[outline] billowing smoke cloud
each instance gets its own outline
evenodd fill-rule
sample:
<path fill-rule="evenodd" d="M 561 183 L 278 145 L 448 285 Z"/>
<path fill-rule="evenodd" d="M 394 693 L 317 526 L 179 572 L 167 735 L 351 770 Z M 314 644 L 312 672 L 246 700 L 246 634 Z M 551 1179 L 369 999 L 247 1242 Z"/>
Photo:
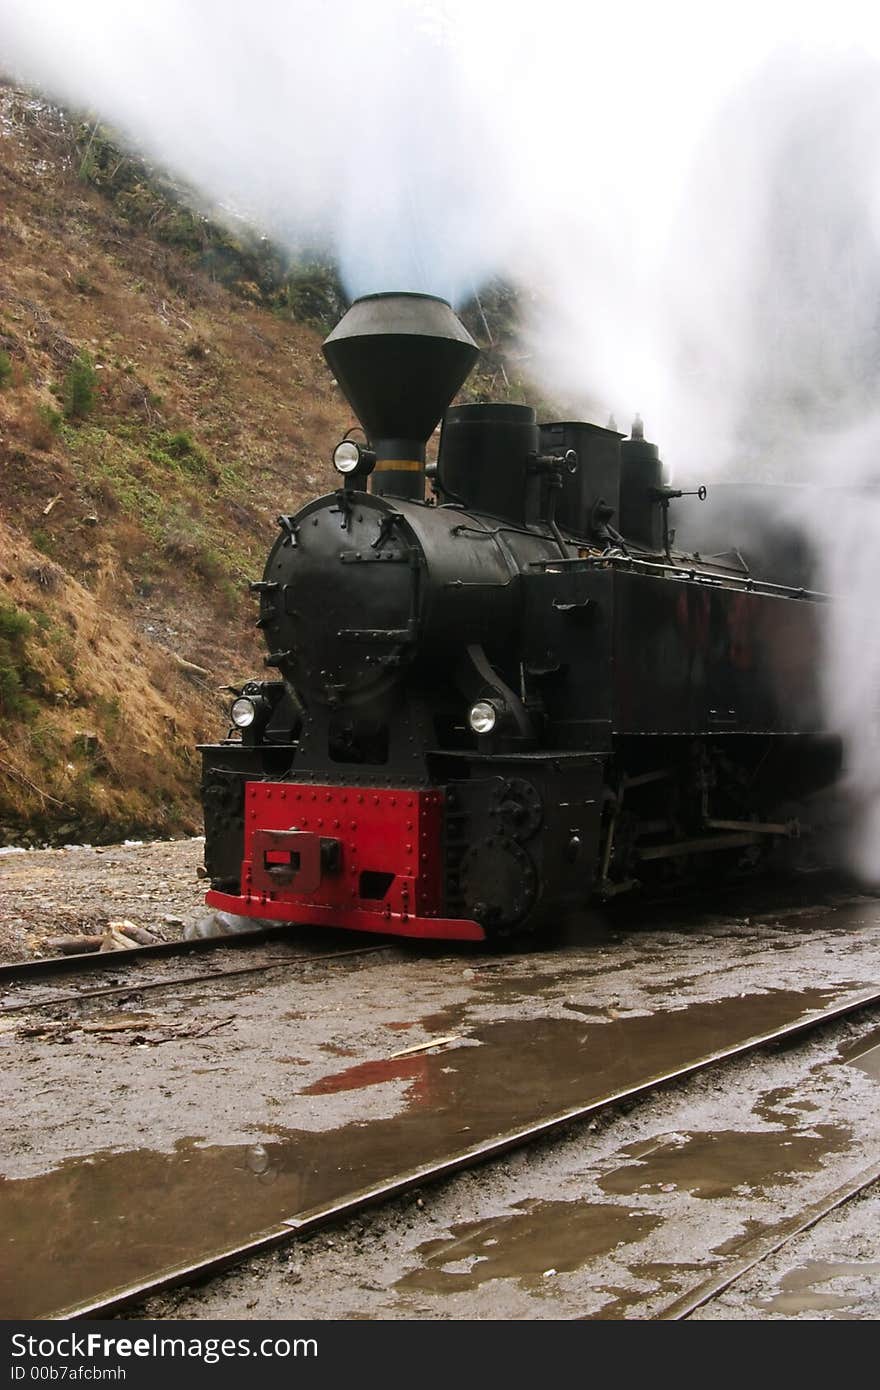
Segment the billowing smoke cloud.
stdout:
<path fill-rule="evenodd" d="M 826 712 L 831 726 L 843 733 L 847 752 L 845 784 L 852 800 L 853 831 L 849 848 L 854 865 L 869 881 L 880 882 L 880 622 L 877 615 L 880 592 L 880 408 L 875 404 L 868 415 L 818 443 L 813 460 L 821 479 L 830 483 L 830 489 L 803 496 L 800 518 L 815 544 L 826 589 L 834 596 L 825 635 L 825 660 L 822 674 Z"/>
<path fill-rule="evenodd" d="M 196 185 L 222 206 L 247 217 L 290 248 L 324 241 L 339 258 L 352 294 L 388 285 L 460 296 L 495 268 L 498 248 L 495 223 L 486 218 L 486 190 L 478 171 L 492 168 L 492 148 L 498 133 L 476 90 L 465 82 L 455 56 L 457 39 L 440 7 L 392 0 L 257 0 L 246 6 L 235 0 L 76 0 L 4 0 L 0 7 L 0 66 L 34 80 L 52 92 L 111 121 L 139 147 Z"/>
<path fill-rule="evenodd" d="M 880 18 L 860 1 L 767 0 L 722 8 L 691 0 L 578 7 L 566 0 L 259 0 L 0 0 L 0 65 L 113 122 L 139 147 L 292 249 L 321 241 L 338 257 L 350 293 L 392 288 L 423 289 L 459 301 L 490 275 L 504 273 L 530 289 L 523 347 L 531 374 L 599 421 L 641 410 L 674 470 L 694 476 L 834 484 L 833 501 L 805 509 L 829 587 L 842 596 L 829 635 L 825 679 L 829 722 L 848 738 L 852 782 L 866 808 L 859 863 L 880 878 L 880 748 L 873 737 L 880 673 L 875 607 L 880 588 L 880 492 L 866 502 L 864 485 L 877 484 L 880 453 Z"/>
<path fill-rule="evenodd" d="M 880 881 L 880 629 L 876 617 L 880 580 L 880 63 L 868 53 L 852 51 L 831 55 L 790 51 L 773 57 L 716 117 L 686 190 L 684 208 L 691 222 L 678 224 L 683 256 L 666 282 L 680 384 L 669 392 L 678 415 L 669 418 L 679 460 L 699 475 L 808 485 L 788 498 L 793 519 L 812 541 L 820 586 L 835 596 L 826 625 L 822 683 L 828 724 L 845 735 L 848 785 L 857 814 L 851 856 L 865 877 Z M 712 177 L 720 165 L 729 177 Z"/>

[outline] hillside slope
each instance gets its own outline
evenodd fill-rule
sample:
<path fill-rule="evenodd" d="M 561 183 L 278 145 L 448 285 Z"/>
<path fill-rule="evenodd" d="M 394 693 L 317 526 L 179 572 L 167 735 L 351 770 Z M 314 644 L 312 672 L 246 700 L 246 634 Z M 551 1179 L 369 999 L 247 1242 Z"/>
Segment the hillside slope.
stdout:
<path fill-rule="evenodd" d="M 128 834 L 188 834 L 199 828 L 196 742 L 222 732 L 228 698 L 218 689 L 262 669 L 247 581 L 258 576 L 276 530 L 275 517 L 331 485 L 328 450 L 350 422 L 350 412 L 322 364 L 319 331 L 260 305 L 257 287 L 224 288 L 183 249 L 156 238 L 82 178 L 69 119 L 28 95 L 0 84 L 0 843 L 78 837 L 104 841 Z"/>

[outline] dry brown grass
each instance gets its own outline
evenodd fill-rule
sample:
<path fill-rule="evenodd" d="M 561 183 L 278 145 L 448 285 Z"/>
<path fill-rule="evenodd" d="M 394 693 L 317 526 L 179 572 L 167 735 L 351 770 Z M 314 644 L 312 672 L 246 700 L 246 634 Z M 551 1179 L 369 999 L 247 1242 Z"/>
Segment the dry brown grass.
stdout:
<path fill-rule="evenodd" d="M 21 441 L 32 448 L 44 453 L 53 451 L 58 443 L 58 428 L 60 421 L 55 419 L 52 413 L 53 407 L 28 401 L 15 413 L 10 422 L 11 429 Z"/>
<path fill-rule="evenodd" d="M 0 549 L 7 559 L 0 595 L 33 621 L 27 646 L 28 666 L 38 675 L 44 698 L 37 717 L 5 721 L 0 736 L 0 768 L 4 817 L 47 827 L 71 819 L 98 836 L 116 825 L 162 832 L 193 827 L 197 820 L 193 748 L 203 729 L 206 700 L 179 673 L 169 657 L 143 641 L 126 621 L 111 615 L 99 597 L 56 569 L 52 586 L 39 580 L 44 567 L 35 551 L 9 527 L 0 523 Z M 213 718 L 221 718 L 220 701 L 211 698 Z M 97 736 L 97 747 L 91 751 L 83 732 Z"/>
<path fill-rule="evenodd" d="M 2 137 L 0 343 L 13 364 L 12 377 L 0 392 L 0 600 L 20 607 L 33 621 L 27 645 L 36 707 L 27 719 L 5 720 L 0 731 L 0 832 L 72 833 L 107 839 L 134 830 L 172 834 L 198 825 L 196 742 L 225 729 L 224 702 L 215 688 L 261 671 L 262 650 L 252 627 L 255 614 L 242 582 L 259 574 L 281 510 L 333 485 L 328 451 L 350 422 L 350 414 L 324 367 L 316 332 L 280 318 L 214 284 L 176 253 L 125 223 L 98 192 L 79 184 L 38 127 L 21 125 Z M 83 350 L 95 361 L 98 379 L 97 404 L 85 422 L 55 424 L 64 373 Z M 171 649 L 211 671 L 207 689 L 188 684 L 168 658 Z M 196 453 L 170 456 L 162 443 L 181 431 L 193 439 Z M 86 730 L 98 735 L 97 753 L 76 738 Z M 0 85 L 0 106 L 9 113 L 9 91 Z"/>

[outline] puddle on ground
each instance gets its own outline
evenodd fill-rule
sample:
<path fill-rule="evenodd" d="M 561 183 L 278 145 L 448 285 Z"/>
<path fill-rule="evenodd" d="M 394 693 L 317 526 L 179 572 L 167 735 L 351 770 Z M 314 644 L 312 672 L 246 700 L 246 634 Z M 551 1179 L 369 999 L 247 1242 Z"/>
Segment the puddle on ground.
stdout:
<path fill-rule="evenodd" d="M 743 1222 L 741 1230 L 723 1242 L 712 1247 L 712 1253 L 719 1256 L 724 1256 L 738 1253 L 745 1247 L 751 1246 L 758 1237 L 764 1235 L 772 1229 L 772 1224 L 753 1218 L 749 1218 Z"/>
<path fill-rule="evenodd" d="M 532 1076 L 540 1088 L 541 1112 L 564 1107 L 569 1091 L 601 1097 L 632 1086 L 636 1074 L 652 1080 L 685 1064 L 689 1058 L 705 1056 L 781 1026 L 799 1016 L 821 1008 L 859 986 L 853 983 L 832 988 L 805 992 L 776 990 L 753 996 L 735 996 L 658 1014 L 618 1015 L 612 1020 L 606 1011 L 582 1019 L 531 1018 L 468 1027 L 467 1040 L 482 1042 L 493 1051 L 486 1063 L 492 1093 L 502 1095 L 513 1119 L 521 1112 L 517 1099 L 524 1099 L 530 1114 Z M 430 1056 L 423 1054 L 372 1059 L 320 1077 L 303 1091 L 302 1095 L 329 1095 L 401 1080 L 411 1082 L 407 1094 L 412 1105 L 434 1105 L 451 1086 L 458 1091 L 462 1050 L 445 1048 Z M 421 1028 L 440 1037 L 448 1032 L 451 1016 L 445 1012 L 421 1019 Z M 433 1085 L 438 1076 L 455 1075 L 455 1082 Z M 480 1064 L 469 1058 L 468 1068 L 481 1072 Z M 510 1071 L 502 1069 L 509 1057 Z M 444 1067 L 442 1059 L 455 1059 Z"/>
<path fill-rule="evenodd" d="M 845 1127 L 822 1125 L 810 1133 L 751 1131 L 686 1132 L 663 1135 L 624 1147 L 620 1152 L 635 1162 L 617 1168 L 598 1180 L 598 1185 L 605 1193 L 635 1197 L 681 1192 L 703 1199 L 750 1197 L 766 1188 L 794 1184 L 822 1167 L 822 1158 L 847 1149 L 851 1132 Z M 683 1292 L 688 1271 L 712 1269 L 704 1263 L 629 1263 L 629 1271 L 640 1287 L 636 1289 L 601 1288 L 611 1299 L 589 1317 L 595 1320 L 623 1320 L 659 1293 L 677 1296 Z M 711 1254 L 719 1258 L 734 1255 L 772 1227 L 749 1217 L 737 1234 L 712 1248 Z M 645 1280 L 651 1285 L 645 1293 Z"/>
<path fill-rule="evenodd" d="M 865 1036 L 840 1048 L 840 1055 L 842 1060 L 858 1068 L 874 1080 L 880 1081 L 880 1030 L 875 1030 Z"/>
<path fill-rule="evenodd" d="M 865 1300 L 866 1295 L 876 1296 L 876 1290 L 880 1280 L 880 1263 L 859 1262 L 847 1263 L 834 1263 L 819 1261 L 810 1261 L 803 1266 L 789 1272 L 780 1280 L 779 1291 L 773 1298 L 758 1300 L 758 1306 L 768 1311 L 791 1315 L 808 1312 L 851 1310 Z M 843 1279 L 849 1282 L 858 1281 L 859 1287 L 846 1292 L 827 1291 L 817 1286 L 830 1284 Z"/>
<path fill-rule="evenodd" d="M 692 978 L 679 977 L 668 980 L 642 983 L 640 987 L 644 993 L 651 995 L 660 994 L 673 994 L 678 990 L 682 989 L 693 983 Z"/>
<path fill-rule="evenodd" d="M 391 1082 L 407 1082 L 405 1097 L 410 1105 L 432 1105 L 436 1095 L 436 1088 L 432 1087 L 433 1060 L 427 1048 L 419 1053 L 364 1062 L 324 1077 L 304 1088 L 299 1094 L 309 1096 L 333 1095 Z M 447 1047 L 442 1050 L 447 1054 L 451 1050 Z"/>
<path fill-rule="evenodd" d="M 603 1176 L 597 1184 L 608 1194 L 631 1195 L 685 1190 L 698 1199 L 751 1193 L 797 1180 L 805 1173 L 818 1171 L 825 1156 L 847 1149 L 851 1131 L 832 1125 L 817 1125 L 811 1133 L 797 1133 L 789 1129 L 778 1131 L 739 1131 L 693 1132 L 660 1136 L 650 1150 L 643 1144 L 621 1151 L 635 1160 Z"/>
<path fill-rule="evenodd" d="M 706 1264 L 683 1261 L 679 1263 L 653 1261 L 629 1265 L 630 1272 L 639 1283 L 638 1287 L 604 1284 L 596 1285 L 596 1291 L 607 1296 L 608 1301 L 586 1316 L 584 1320 L 625 1320 L 633 1314 L 637 1319 L 642 1316 L 641 1311 L 648 1302 L 654 1304 L 659 1296 L 678 1296 L 689 1281 L 689 1277 L 696 1273 L 705 1274 Z"/>
<path fill-rule="evenodd" d="M 436 1293 L 444 1295 L 472 1290 L 493 1279 L 515 1279 L 523 1288 L 552 1291 L 554 1275 L 574 1271 L 591 1259 L 606 1255 L 619 1246 L 639 1241 L 659 1225 L 663 1218 L 622 1206 L 578 1202 L 530 1200 L 509 1213 L 485 1220 L 452 1225 L 450 1236 L 421 1244 L 415 1252 L 421 1259 L 421 1265 L 396 1282 L 395 1287 L 402 1292 Z"/>
<path fill-rule="evenodd" d="M 567 959 L 565 971 L 518 969 L 515 962 L 502 973 L 478 965 L 464 975 L 470 988 L 468 996 L 418 1020 L 425 1031 L 440 1034 L 458 1031 L 472 1022 L 475 1009 L 491 1007 L 496 1012 L 512 1011 L 524 1001 L 532 1001 L 539 997 L 544 1002 L 565 1001 L 580 980 L 585 981 L 588 986 L 600 976 L 619 973 L 625 964 L 619 955 L 607 963 L 598 962 L 592 953 L 581 967 L 576 967 Z M 604 1011 L 600 1008 L 588 1007 L 592 1017 L 600 1017 Z"/>
<path fill-rule="evenodd" d="M 816 1102 L 802 1095 L 797 1087 L 778 1087 L 768 1091 L 753 1105 L 753 1114 L 774 1124 L 792 1124 L 796 1122 L 798 1115 L 816 1111 L 820 1108 Z"/>
<path fill-rule="evenodd" d="M 854 985 L 807 992 L 773 991 L 750 997 L 735 997 L 650 1016 L 630 1016 L 611 1022 L 548 1018 L 492 1022 L 471 1029 L 470 1039 L 483 1044 L 376 1062 L 359 1078 L 363 1087 L 393 1082 L 403 1091 L 395 1115 L 338 1126 L 331 1075 L 307 1096 L 286 1091 L 265 1103 L 284 1125 L 279 1138 L 265 1138 L 259 1174 L 248 1164 L 253 1145 L 206 1146 L 182 1137 L 168 1153 L 144 1149 L 68 1159 L 51 1172 L 25 1179 L 0 1179 L 0 1317 L 44 1317 L 250 1240 L 286 1219 L 332 1203 L 426 1163 L 452 1157 L 505 1133 L 602 1101 L 798 1019 L 833 1000 L 854 995 Z M 695 1135 L 689 1152 L 659 1153 L 619 1171 L 620 1191 L 671 1180 L 716 1187 L 723 1149 L 702 1155 Z M 178 1098 L 156 1094 L 157 1128 L 167 1133 L 186 1121 Z M 797 1136 L 797 1146 L 779 1150 L 789 1162 L 812 1162 L 823 1140 Z M 756 1169 L 745 1146 L 742 1156 L 754 1181 L 769 1180 L 770 1153 Z"/>

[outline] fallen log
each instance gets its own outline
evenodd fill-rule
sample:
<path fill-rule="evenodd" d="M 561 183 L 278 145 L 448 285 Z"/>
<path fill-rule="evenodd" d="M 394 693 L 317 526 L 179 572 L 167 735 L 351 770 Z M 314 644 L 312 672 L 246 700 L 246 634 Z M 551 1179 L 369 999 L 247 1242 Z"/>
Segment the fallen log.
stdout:
<path fill-rule="evenodd" d="M 100 952 L 130 950 L 135 948 L 135 942 L 128 936 L 111 926 L 104 934 L 100 948 Z"/>
<path fill-rule="evenodd" d="M 154 1020 L 153 1015 L 139 1015 L 130 1019 L 101 1022 L 86 1023 L 79 1025 L 82 1032 L 92 1034 L 111 1034 L 121 1032 L 134 1031 L 143 1032 L 150 1027 Z"/>
<path fill-rule="evenodd" d="M 395 1060 L 403 1058 L 433 1049 L 448 1046 L 461 1040 L 461 1035 L 450 1035 L 434 1038 L 390 1054 L 388 1060 Z"/>
<path fill-rule="evenodd" d="M 100 935 L 79 935 L 54 938 L 49 938 L 46 944 L 49 950 L 65 955 L 100 951 L 104 937 Z"/>
<path fill-rule="evenodd" d="M 141 945 L 151 945 L 160 942 L 162 938 L 148 929 L 141 927 L 127 920 L 109 922 L 109 929 L 121 934 Z"/>
<path fill-rule="evenodd" d="M 184 658 L 173 652 L 167 653 L 184 675 L 210 680 L 212 675 L 208 670 Z"/>
<path fill-rule="evenodd" d="M 27 1025 L 20 1025 L 16 1031 L 16 1036 L 20 1038 L 45 1037 L 54 1035 L 64 1031 L 72 1031 L 73 1025 L 68 1021 L 45 1021 L 39 1024 Z"/>

